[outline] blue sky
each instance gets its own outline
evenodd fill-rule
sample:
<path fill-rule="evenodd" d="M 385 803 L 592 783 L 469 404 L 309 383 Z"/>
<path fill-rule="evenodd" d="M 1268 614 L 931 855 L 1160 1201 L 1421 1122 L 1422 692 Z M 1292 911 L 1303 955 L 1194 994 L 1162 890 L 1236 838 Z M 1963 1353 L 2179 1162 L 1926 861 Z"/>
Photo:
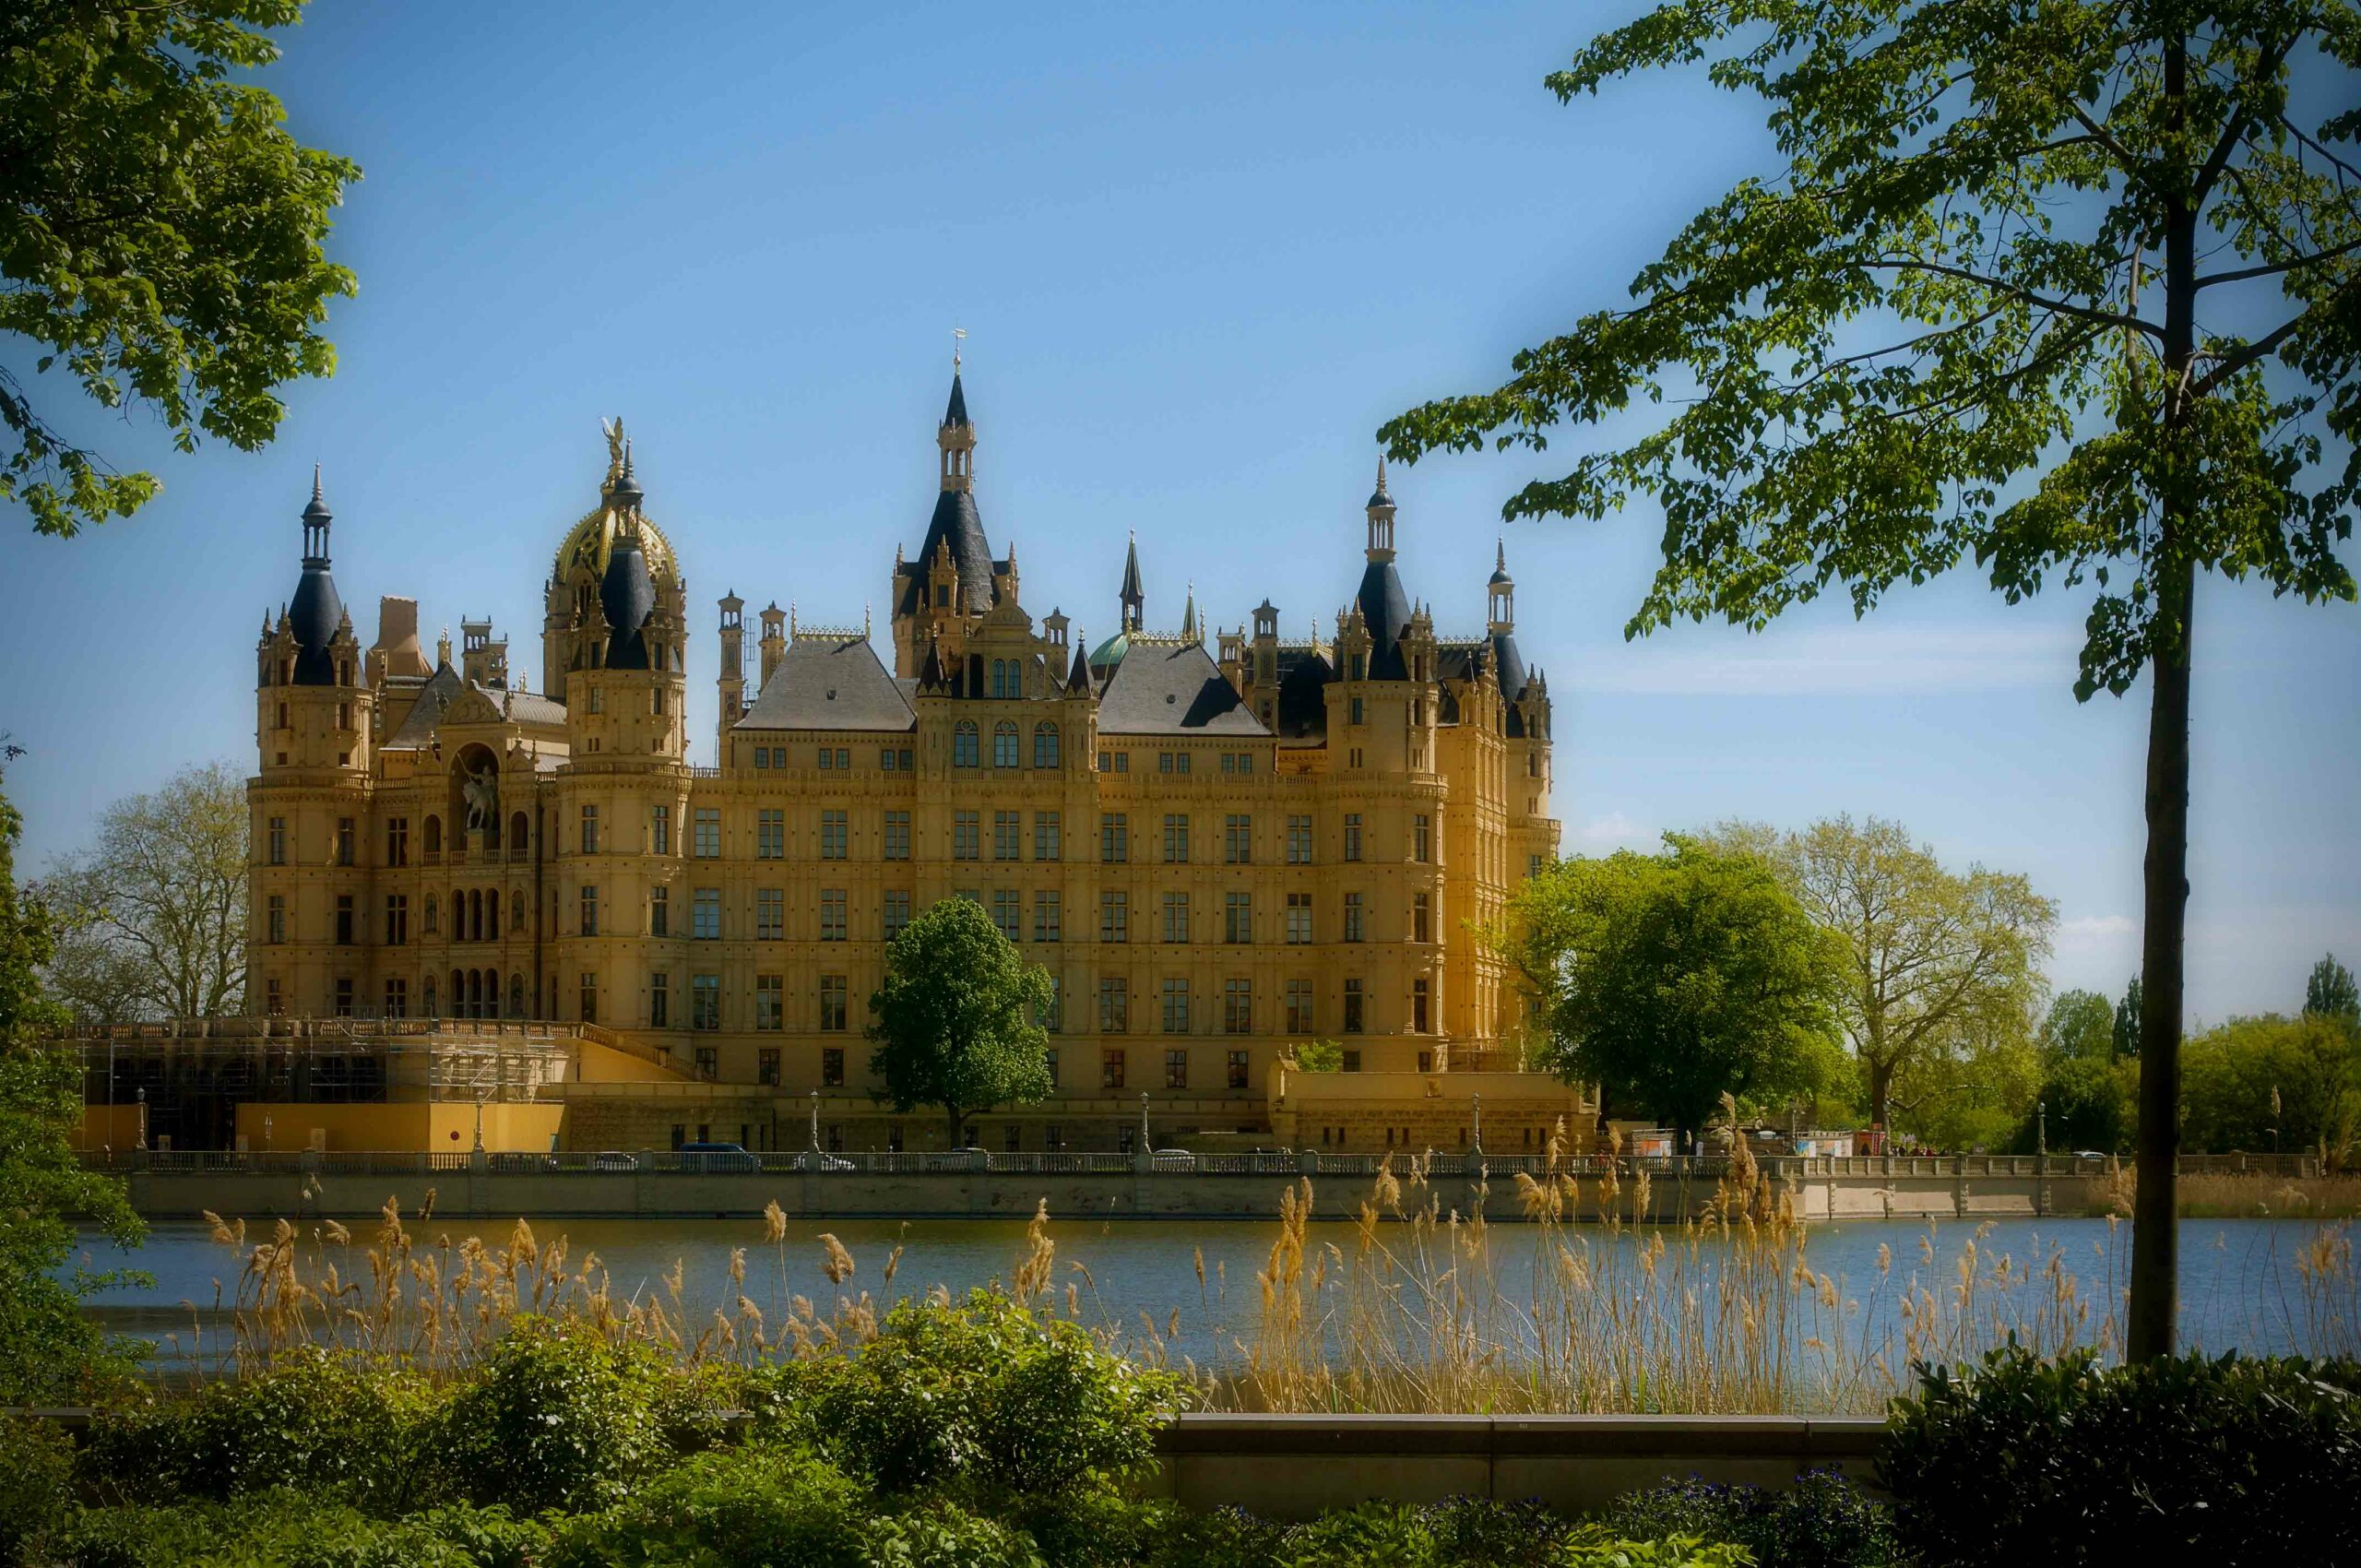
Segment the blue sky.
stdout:
<path fill-rule="evenodd" d="M 1054 7 L 383 5 L 319 0 L 268 77 L 300 136 L 362 163 L 332 243 L 362 284 L 332 315 L 336 378 L 296 386 L 272 449 L 172 457 L 150 426 L 63 411 L 120 460 L 158 464 L 166 493 L 138 516 L 63 544 L 0 528 L 2 728 L 31 751 L 8 771 L 34 866 L 85 838 L 95 807 L 200 757 L 252 762 L 251 646 L 262 613 L 291 590 L 311 463 L 325 463 L 338 583 L 366 642 L 382 592 L 418 597 L 425 632 L 489 612 L 538 685 L 539 587 L 561 533 L 596 497 L 602 415 L 625 415 L 654 516 L 681 552 L 695 612 L 691 684 L 710 745 L 713 599 L 729 589 L 838 624 L 883 604 L 894 548 L 923 531 L 954 323 L 965 326 L 981 509 L 995 548 L 1015 541 L 1029 610 L 1061 607 L 1094 637 L 1110 630 L 1125 534 L 1137 530 L 1153 623 L 1176 624 L 1189 585 L 1214 621 L 1233 625 L 1267 592 L 1293 636 L 1345 602 L 1357 577 L 1377 425 L 1422 398 L 1493 385 L 1515 348 L 1616 301 L 1675 226 L 1738 177 L 1774 167 L 1756 114 L 1688 76 L 1648 80 L 1560 108 L 1539 78 L 1626 6 Z M 2136 964 L 2145 693 L 2078 706 L 2070 693 L 2083 600 L 2069 593 L 2012 609 L 1962 575 L 1895 599 L 1864 623 L 1821 606 L 1758 636 L 1686 627 L 1626 645 L 1620 633 L 1655 565 L 1658 521 L 1639 506 L 1608 526 L 1517 524 L 1506 535 L 1526 658 L 1548 670 L 1560 712 L 1559 806 L 1570 850 L 1597 850 L 1736 814 L 1795 826 L 1836 811 L 1898 816 L 1950 860 L 2023 870 L 2061 904 L 2056 980 L 2116 992 Z M 2189 1008 L 2198 1020 L 2298 1004 L 2307 967 L 2326 947 L 2361 960 L 2361 614 L 2209 580 L 2200 605 Z M 1479 629 L 1501 500 L 1539 468 L 1514 456 L 1436 457 L 1394 475 L 1405 579 L 1446 629 Z"/>

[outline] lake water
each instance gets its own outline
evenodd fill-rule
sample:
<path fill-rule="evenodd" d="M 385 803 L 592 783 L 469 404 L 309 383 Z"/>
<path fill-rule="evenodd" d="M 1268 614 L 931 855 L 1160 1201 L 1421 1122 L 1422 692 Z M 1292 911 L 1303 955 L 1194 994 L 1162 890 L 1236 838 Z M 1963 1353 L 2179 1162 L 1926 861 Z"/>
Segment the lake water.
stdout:
<path fill-rule="evenodd" d="M 545 1219 L 535 1228 L 540 1241 L 565 1237 L 573 1268 L 594 1252 L 617 1298 L 662 1294 L 662 1277 L 681 1264 L 691 1313 L 701 1322 L 736 1296 L 727 1275 L 732 1249 L 746 1248 L 747 1294 L 776 1320 L 777 1303 L 799 1292 L 822 1304 L 865 1289 L 882 1302 L 945 1286 L 955 1292 L 1011 1277 L 1027 1250 L 1023 1223 L 999 1220 L 791 1222 L 782 1255 L 764 1243 L 759 1220 Z M 1273 1223 L 1079 1219 L 1052 1223 L 1060 1296 L 1071 1286 L 1084 1322 L 1139 1335 L 1145 1315 L 1163 1333 L 1180 1313 L 1173 1350 L 1206 1367 L 1235 1364 L 1240 1338 L 1252 1338 L 1260 1303 L 1256 1279 L 1279 1229 Z M 2130 1228 L 2081 1218 L 1987 1223 L 1895 1221 L 1817 1225 L 1808 1232 L 1808 1260 L 1854 1308 L 1846 1336 L 1892 1329 L 1904 1279 L 1948 1291 L 1963 1252 L 1973 1241 L 1985 1276 L 1999 1257 L 2020 1271 L 2058 1254 L 2097 1313 L 2118 1306 L 2130 1253 Z M 2296 1273 L 2296 1255 L 2317 1231 L 2304 1221 L 2184 1220 L 2181 1258 L 2181 1326 L 2184 1344 L 2258 1353 L 2324 1349 Z M 145 1247 L 128 1256 L 106 1246 L 83 1254 L 87 1266 L 145 1268 L 156 1283 L 110 1290 L 94 1300 L 95 1312 L 112 1329 L 187 1345 L 192 1315 L 234 1289 L 237 1258 L 199 1223 L 156 1223 Z M 1507 1301 L 1525 1300 L 1535 1258 L 1532 1228 L 1500 1224 L 1491 1229 L 1490 1265 Z M 367 1277 L 362 1253 L 374 1223 L 354 1222 L 351 1246 L 340 1247 L 304 1227 L 305 1276 L 333 1261 L 346 1277 Z M 477 1236 L 492 1248 L 508 1243 L 508 1226 L 433 1219 L 410 1227 L 420 1247 Z M 855 1258 L 856 1272 L 841 1290 L 824 1277 L 820 1231 L 831 1231 Z M 1333 1220 L 1311 1226 L 1311 1248 L 1333 1243 L 1349 1257 L 1357 1242 L 1354 1225 Z M 1648 1233 L 1578 1227 L 1594 1250 L 1642 1246 Z M 2352 1336 L 2356 1306 L 2343 1300 L 2337 1339 Z M 1380 1239 L 1399 1246 L 1408 1228 L 1385 1226 Z M 1891 1249 L 1892 1272 L 1880 1282 L 1880 1248 Z M 884 1266 L 897 1245 L 904 1254 L 889 1285 Z"/>

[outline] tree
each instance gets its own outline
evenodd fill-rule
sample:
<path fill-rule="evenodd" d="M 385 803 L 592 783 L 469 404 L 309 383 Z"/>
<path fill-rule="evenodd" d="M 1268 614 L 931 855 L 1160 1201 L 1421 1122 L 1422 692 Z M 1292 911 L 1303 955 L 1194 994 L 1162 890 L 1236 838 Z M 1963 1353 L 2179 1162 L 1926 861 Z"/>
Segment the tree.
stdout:
<path fill-rule="evenodd" d="M 2192 1149 L 2213 1152 L 2314 1149 L 2325 1146 L 2341 1156 L 2361 1106 L 2361 1043 L 2341 1019 L 2308 1012 L 2293 1019 L 2278 1015 L 2237 1018 L 2189 1039 L 2184 1048 L 2184 1139 Z"/>
<path fill-rule="evenodd" d="M 2117 1005 L 2112 1038 L 2114 1054 L 2118 1059 L 2138 1059 L 2143 1006 L 2140 976 L 2134 974 L 2129 981 L 2123 998 Z"/>
<path fill-rule="evenodd" d="M 80 1310 L 83 1297 L 115 1277 L 62 1273 L 76 1250 L 75 1215 L 121 1246 L 135 1246 L 145 1233 L 119 1181 L 80 1170 L 69 1142 L 82 1111 L 82 1074 L 77 1058 L 43 1036 L 65 1021 L 62 1011 L 42 995 L 38 976 L 50 956 L 52 919 L 39 898 L 19 893 L 12 862 L 22 820 L 0 793 L 0 1405 L 59 1405 L 85 1398 L 90 1379 L 120 1369 L 96 1326 Z"/>
<path fill-rule="evenodd" d="M 1693 1140 L 1725 1093 L 1759 1100 L 1812 1092 L 1835 1030 L 1834 1004 L 1842 983 L 1843 944 L 1815 926 L 1763 861 L 1668 834 L 1664 852 L 1563 861 L 1520 885 L 1495 941 L 1540 1005 L 1551 1035 L 1543 1063 L 1569 1081 L 1598 1083 L 1608 1102 L 1660 1116 Z"/>
<path fill-rule="evenodd" d="M 2349 1025 L 2361 1025 L 2361 992 L 2351 972 L 2328 953 L 2314 967 L 2308 977 L 2303 1011 L 2308 1015 L 2341 1020 Z"/>
<path fill-rule="evenodd" d="M 1895 1107 L 1917 1112 L 1930 1108 L 1935 1082 L 1916 1083 L 1938 1060 L 1961 1056 L 2011 1029 L 2022 1036 L 2040 986 L 2036 959 L 2047 953 L 2056 908 L 2022 875 L 1972 866 L 1964 875 L 1945 871 L 1929 848 L 1914 842 L 1903 825 L 1873 817 L 1859 824 L 1841 814 L 1785 837 L 1754 825 L 1730 824 L 1715 831 L 1720 842 L 1760 845 L 1812 918 L 1848 944 L 1847 981 L 1838 1016 L 1862 1066 L 1869 1121 L 1891 1128 Z"/>
<path fill-rule="evenodd" d="M 1442 448 L 1544 447 L 1554 426 L 1622 420 L 1636 398 L 1673 410 L 1518 492 L 1506 516 L 1600 517 L 1642 493 L 1662 504 L 1664 564 L 1628 633 L 1712 616 L 1755 627 L 1836 586 L 1863 614 L 1896 584 L 1924 582 L 1971 558 L 2011 603 L 2047 586 L 2094 585 L 2076 695 L 2151 683 L 2143 908 L 2139 1185 L 2127 1352 L 2135 1360 L 2170 1352 L 2177 1303 L 2176 1146 L 2188 874 L 2191 611 L 2201 568 L 2313 600 L 2354 598 L 2354 576 L 2337 555 L 2361 481 L 2361 172 L 2351 159 L 2361 24 L 2353 0 L 2244 0 L 2206 7 L 1998 0 L 1677 0 L 1590 42 L 1548 84 L 1565 101 L 1639 71 L 1710 62 L 1714 83 L 1763 99 L 1784 172 L 1745 181 L 1691 221 L 1636 279 L 1630 307 L 1600 311 L 1513 362 L 1513 379 L 1491 392 L 1428 403 L 1380 430 L 1397 460 Z M 2308 66 L 2306 111 L 2290 88 L 2296 60 Z"/>
<path fill-rule="evenodd" d="M 2103 1058 L 2079 1057 L 2062 1058 L 2050 1063 L 2041 1083 L 2038 1117 L 2028 1114 L 2019 1133 L 2017 1146 L 2021 1152 L 2033 1152 L 2045 1131 L 2048 1149 L 2117 1154 L 2128 1146 L 2132 1132 L 2136 1070 Z"/>
<path fill-rule="evenodd" d="M 959 1146 L 966 1113 L 1000 1104 L 1038 1100 L 1050 1093 L 1045 1032 L 1037 1020 L 1055 1001 L 1051 979 L 1045 968 L 1026 962 L 973 900 L 956 897 L 940 901 L 904 928 L 888 947 L 884 980 L 869 1004 L 875 1019 L 866 1035 L 877 1046 L 870 1064 L 897 1112 L 920 1105 L 941 1105 L 947 1113 L 952 1146 Z"/>
<path fill-rule="evenodd" d="M 2071 989 L 2054 997 L 2040 1030 L 2041 1055 L 2048 1062 L 2080 1059 L 2107 1062 L 2114 1058 L 2115 1005 L 2097 992 Z"/>
<path fill-rule="evenodd" d="M 219 762 L 183 769 L 156 791 L 118 801 L 102 814 L 95 849 L 67 861 L 43 886 L 51 902 L 77 911 L 51 971 L 63 998 L 96 1022 L 111 1011 L 179 1018 L 215 1017 L 239 1012 L 244 995 L 250 819 L 243 780 L 226 765 Z"/>
<path fill-rule="evenodd" d="M 178 450 L 192 451 L 203 434 L 254 451 L 272 439 L 284 407 L 272 389 L 293 377 L 331 374 L 334 349 L 316 332 L 331 298 L 354 293 L 352 273 L 327 261 L 322 247 L 344 186 L 361 177 L 350 160 L 302 146 L 283 129 L 283 106 L 265 89 L 231 78 L 273 63 L 280 51 L 266 31 L 298 22 L 304 0 L 187 0 L 162 6 L 123 0 L 22 0 L 0 10 L 0 329 L 40 344 L 35 374 L 59 367 L 104 409 L 142 403 L 163 420 Z M 136 509 L 160 489 L 152 474 L 118 471 L 62 432 L 15 373 L 0 365 L 0 424 L 17 442 L 0 459 L 0 496 L 22 503 L 39 532 L 63 536 Z"/>

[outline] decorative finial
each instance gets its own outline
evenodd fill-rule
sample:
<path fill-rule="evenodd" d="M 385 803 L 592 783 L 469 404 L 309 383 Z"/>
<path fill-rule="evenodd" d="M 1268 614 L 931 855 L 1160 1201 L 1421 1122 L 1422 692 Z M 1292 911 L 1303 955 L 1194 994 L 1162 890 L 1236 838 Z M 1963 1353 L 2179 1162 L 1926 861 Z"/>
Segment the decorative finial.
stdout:
<path fill-rule="evenodd" d="M 314 479 L 311 499 L 314 504 L 324 504 L 324 497 L 322 482 L 322 464 L 315 460 L 314 469 Z"/>
<path fill-rule="evenodd" d="M 610 464 L 607 477 L 611 481 L 622 475 L 625 451 L 623 416 L 617 415 L 611 421 L 601 421 L 601 429 L 609 449 Z"/>
<path fill-rule="evenodd" d="M 448 664 L 450 660 L 451 644 L 447 625 L 442 628 L 438 642 L 438 666 Z"/>
<path fill-rule="evenodd" d="M 864 600 L 864 638 L 872 634 L 872 602 Z"/>
<path fill-rule="evenodd" d="M 1378 456 L 1377 462 L 1376 489 L 1382 493 L 1385 492 L 1385 457 L 1382 449 Z"/>
<path fill-rule="evenodd" d="M 1496 539 L 1496 570 L 1505 571 L 1504 539 Z"/>
<path fill-rule="evenodd" d="M 962 362 L 960 345 L 967 335 L 964 327 L 955 326 L 953 332 L 955 342 L 954 362 L 955 375 L 958 374 Z"/>

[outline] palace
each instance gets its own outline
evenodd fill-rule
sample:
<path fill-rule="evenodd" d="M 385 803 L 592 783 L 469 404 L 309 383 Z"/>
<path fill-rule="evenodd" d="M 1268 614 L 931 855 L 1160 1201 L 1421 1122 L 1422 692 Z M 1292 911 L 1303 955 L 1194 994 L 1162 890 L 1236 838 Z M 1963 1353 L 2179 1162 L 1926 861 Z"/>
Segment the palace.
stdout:
<path fill-rule="evenodd" d="M 596 503 L 559 542 L 545 589 L 539 691 L 528 691 L 487 619 L 424 656 L 414 600 L 384 598 L 374 643 L 363 648 L 330 573 L 331 515 L 314 477 L 295 594 L 258 640 L 249 998 L 255 1014 L 333 1020 L 550 1020 L 627 1071 L 561 1068 L 567 1146 L 632 1148 L 708 1139 L 800 1148 L 809 1117 L 832 1147 L 916 1146 L 943 1135 L 937 1116 L 894 1116 L 868 1092 L 867 1004 L 898 928 L 937 898 L 969 897 L 1055 979 L 1050 1100 L 979 1116 L 968 1136 L 1008 1149 L 1129 1146 L 1147 1096 L 1158 1142 L 1217 1133 L 1326 1146 L 1465 1146 L 1464 1073 L 1492 1081 L 1515 1067 L 1524 1008 L 1502 965 L 1469 934 L 1500 916 L 1513 884 L 1556 853 L 1548 687 L 1519 655 L 1505 559 L 1485 585 L 1485 635 L 1446 637 L 1395 568 L 1396 510 L 1380 462 L 1357 585 L 1325 636 L 1286 641 L 1272 602 L 1208 640 L 1192 594 L 1176 633 L 1149 630 L 1135 544 L 1124 563 L 1116 634 L 1087 648 L 1064 615 L 1024 607 L 1015 549 L 995 558 L 976 502 L 977 434 L 956 369 L 937 443 L 940 493 L 917 551 L 892 566 L 889 671 L 865 625 L 813 626 L 770 605 L 749 659 L 741 598 L 720 597 L 715 766 L 689 764 L 688 586 L 616 421 Z M 1271 1086 L 1292 1047 L 1318 1038 L 1342 1045 L 1347 1071 L 1311 1099 L 1335 1109 L 1299 1124 Z M 1537 1125 L 1584 1103 L 1549 1079 L 1524 1074 Z"/>

